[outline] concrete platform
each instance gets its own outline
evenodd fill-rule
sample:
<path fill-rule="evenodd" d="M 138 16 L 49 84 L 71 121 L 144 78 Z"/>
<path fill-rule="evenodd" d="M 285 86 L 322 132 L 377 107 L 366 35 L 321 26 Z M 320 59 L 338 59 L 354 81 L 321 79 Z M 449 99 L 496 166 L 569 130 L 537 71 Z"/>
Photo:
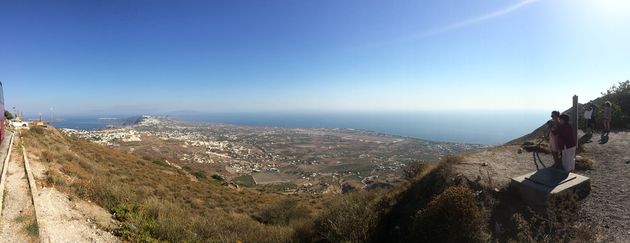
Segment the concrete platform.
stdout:
<path fill-rule="evenodd" d="M 572 173 L 567 173 L 560 170 L 550 168 L 547 168 L 527 174 L 513 178 L 512 178 L 510 186 L 518 191 L 524 200 L 536 206 L 544 206 L 549 195 L 557 194 L 565 192 L 572 192 L 577 194 L 580 198 L 584 198 L 590 193 L 591 187 L 589 178 L 584 176 Z"/>

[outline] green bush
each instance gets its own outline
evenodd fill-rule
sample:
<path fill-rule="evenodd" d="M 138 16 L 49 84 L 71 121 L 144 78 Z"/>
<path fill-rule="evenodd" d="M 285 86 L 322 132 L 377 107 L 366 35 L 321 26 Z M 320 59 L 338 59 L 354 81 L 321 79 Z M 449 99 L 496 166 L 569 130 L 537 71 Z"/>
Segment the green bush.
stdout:
<path fill-rule="evenodd" d="M 13 120 L 14 117 L 13 114 L 8 111 L 5 110 L 4 114 L 6 119 L 9 120 Z"/>
<path fill-rule="evenodd" d="M 216 174 L 215 174 L 210 177 L 217 181 L 224 181 L 225 179 L 223 176 Z"/>
<path fill-rule="evenodd" d="M 448 188 L 432 200 L 425 209 L 419 211 L 415 219 L 412 235 L 412 241 L 417 242 L 487 242 L 490 236 L 486 231 L 486 216 L 478 206 L 472 191 L 468 188 L 456 186 Z"/>
<path fill-rule="evenodd" d="M 627 80 L 611 87 L 608 91 L 602 93 L 603 97 L 594 103 L 600 108 L 598 112 L 598 117 L 602 117 L 604 109 L 604 103 L 609 100 L 613 105 L 613 115 L 611 123 L 612 126 L 618 128 L 627 128 L 628 124 L 630 124 L 630 80 Z"/>
<path fill-rule="evenodd" d="M 194 176 L 198 179 L 205 179 L 207 177 L 205 172 L 203 171 L 197 170 L 199 171 L 195 171 L 191 173 Z"/>

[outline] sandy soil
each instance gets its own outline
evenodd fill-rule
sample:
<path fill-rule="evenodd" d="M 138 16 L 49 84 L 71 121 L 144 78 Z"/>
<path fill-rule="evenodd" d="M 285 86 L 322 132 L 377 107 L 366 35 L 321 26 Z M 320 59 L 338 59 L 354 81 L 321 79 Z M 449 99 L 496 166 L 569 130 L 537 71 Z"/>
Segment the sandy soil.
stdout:
<path fill-rule="evenodd" d="M 3 206 L 0 221 L 0 242 L 38 242 L 38 237 L 34 234 L 27 234 L 27 227 L 31 224 L 35 222 L 35 213 L 26 175 L 23 164 L 21 153 L 17 146 L 13 146 L 13 149 L 6 176 Z M 20 138 L 16 137 L 14 142 L 16 145 Z"/>

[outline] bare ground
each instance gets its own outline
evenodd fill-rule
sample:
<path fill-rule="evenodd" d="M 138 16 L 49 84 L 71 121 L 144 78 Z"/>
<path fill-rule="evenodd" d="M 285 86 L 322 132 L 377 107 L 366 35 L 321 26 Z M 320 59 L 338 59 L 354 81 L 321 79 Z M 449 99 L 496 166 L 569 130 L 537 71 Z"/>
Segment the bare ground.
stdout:
<path fill-rule="evenodd" d="M 37 232 L 37 228 L 31 226 L 31 233 L 27 232 L 27 227 L 35 222 L 35 213 L 27 179 L 21 154 L 21 150 L 17 149 L 19 147 L 14 145 L 11 158 L 9 162 L 6 180 L 2 213 L 0 219 L 0 242 L 38 242 Z M 15 143 L 20 140 L 16 136 Z"/>
<path fill-rule="evenodd" d="M 463 161 L 454 166 L 457 172 L 465 176 L 471 180 L 477 180 L 483 185 L 492 188 L 503 188 L 508 186 L 512 178 L 536 170 L 531 153 L 524 152 L 518 153 L 520 146 L 516 145 L 506 145 L 487 149 L 482 151 L 471 153 L 463 156 Z M 547 167 L 554 163 L 550 155 L 541 154 L 541 158 Z"/>
<path fill-rule="evenodd" d="M 111 216 L 103 209 L 94 205 L 81 200 L 71 198 L 53 188 L 42 188 L 40 191 L 41 208 L 39 216 L 45 222 L 51 242 L 120 242 L 117 238 L 110 233 L 101 229 L 101 223 L 111 221 Z"/>
<path fill-rule="evenodd" d="M 43 225 L 47 230 L 51 242 L 120 242 L 120 240 L 109 232 L 115 225 L 109 212 L 93 203 L 69 195 L 58 190 L 53 187 L 43 187 L 44 183 L 38 183 L 39 191 L 40 208 L 38 212 Z M 36 181 L 42 182 L 46 180 L 45 172 L 50 164 L 40 162 L 37 156 L 33 155 L 32 151 L 28 151 L 33 175 Z"/>

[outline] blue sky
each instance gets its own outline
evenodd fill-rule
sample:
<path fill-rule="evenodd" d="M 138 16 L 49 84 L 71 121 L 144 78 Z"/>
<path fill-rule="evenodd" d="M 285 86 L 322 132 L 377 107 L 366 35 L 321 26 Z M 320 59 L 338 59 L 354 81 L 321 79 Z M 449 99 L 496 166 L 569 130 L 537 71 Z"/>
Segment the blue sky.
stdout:
<path fill-rule="evenodd" d="M 572 94 L 578 94 L 584 99 L 593 99 L 613 84 L 630 78 L 630 0 L 541 0 L 537 1 L 499 0 L 458 1 L 452 0 L 428 1 L 325 0 L 317 1 L 291 0 L 170 1 L 160 0 L 56 1 L 0 0 L 0 79 L 4 84 L 7 108 L 15 107 L 28 113 L 47 112 L 52 107 L 60 114 L 155 113 L 183 110 L 211 112 L 324 111 L 513 110 L 543 110 L 569 108 Z"/>

